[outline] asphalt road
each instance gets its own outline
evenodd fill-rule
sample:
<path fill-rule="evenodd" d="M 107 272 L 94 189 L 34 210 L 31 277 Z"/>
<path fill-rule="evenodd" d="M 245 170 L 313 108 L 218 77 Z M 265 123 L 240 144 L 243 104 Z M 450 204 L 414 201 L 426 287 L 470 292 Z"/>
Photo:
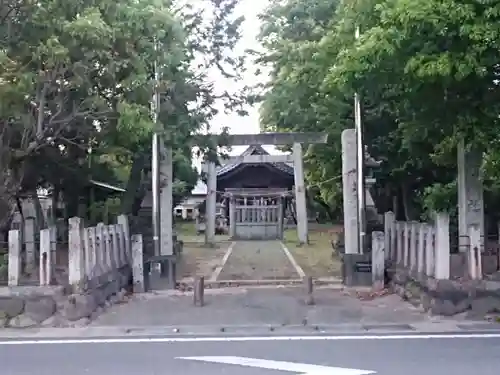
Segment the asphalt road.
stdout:
<path fill-rule="evenodd" d="M 364 339 L 354 338 L 310 339 L 302 341 L 283 340 L 251 341 L 203 341 L 177 342 L 103 342 L 81 343 L 66 341 L 57 344 L 31 343 L 11 345 L 0 342 L 1 375 L 52 375 L 56 374 L 89 375 L 119 374 L 124 375 L 166 375 L 171 374 L 194 375 L 260 375 L 283 374 L 287 372 L 228 364 L 211 363 L 182 359 L 178 357 L 209 356 L 228 356 L 291 362 L 369 370 L 381 375 L 468 375 L 472 374 L 489 375 L 498 374 L 500 366 L 500 334 L 492 337 L 417 338 L 405 336 L 382 339 L 374 337 Z M 328 375 L 345 374 L 332 370 L 321 372 L 316 375 Z M 290 374 L 303 372 L 291 371 Z"/>

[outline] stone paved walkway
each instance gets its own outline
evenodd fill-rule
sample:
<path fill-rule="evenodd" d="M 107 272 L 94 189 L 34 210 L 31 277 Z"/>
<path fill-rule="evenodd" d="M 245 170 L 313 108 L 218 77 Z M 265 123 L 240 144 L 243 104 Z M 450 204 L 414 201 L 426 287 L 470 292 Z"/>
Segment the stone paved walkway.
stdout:
<path fill-rule="evenodd" d="M 92 326 L 116 326 L 120 327 L 155 326 L 186 326 L 207 327 L 258 326 L 273 325 L 277 326 L 306 325 L 385 324 L 431 323 L 437 319 L 430 317 L 394 295 L 389 295 L 369 300 L 362 300 L 341 290 L 330 288 L 316 289 L 314 294 L 315 305 L 309 306 L 305 304 L 303 291 L 301 287 L 245 288 L 240 287 L 206 291 L 204 307 L 193 306 L 193 295 L 178 292 L 174 293 L 150 294 L 132 297 L 127 304 L 113 306 L 93 322 Z"/>
<path fill-rule="evenodd" d="M 217 280 L 251 280 L 298 279 L 300 277 L 297 271 L 286 255 L 279 241 L 238 241 L 235 244 Z"/>

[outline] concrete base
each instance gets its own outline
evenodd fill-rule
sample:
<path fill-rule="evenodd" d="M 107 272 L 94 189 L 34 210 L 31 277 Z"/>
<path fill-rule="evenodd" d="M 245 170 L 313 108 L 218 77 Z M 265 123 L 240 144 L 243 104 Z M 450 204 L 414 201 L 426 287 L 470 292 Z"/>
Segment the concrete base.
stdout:
<path fill-rule="evenodd" d="M 342 280 L 345 286 L 352 287 L 368 287 L 372 285 L 371 255 L 372 254 L 342 254 Z"/>
<path fill-rule="evenodd" d="M 160 277 L 167 279 L 167 285 L 168 289 L 176 289 L 177 271 L 177 264 L 179 260 L 179 256 L 175 255 L 166 255 L 160 256 L 150 257 L 145 263 L 143 268 L 144 272 L 145 291 L 151 291 L 151 279 L 153 275 L 154 271 L 154 265 L 159 265 Z"/>

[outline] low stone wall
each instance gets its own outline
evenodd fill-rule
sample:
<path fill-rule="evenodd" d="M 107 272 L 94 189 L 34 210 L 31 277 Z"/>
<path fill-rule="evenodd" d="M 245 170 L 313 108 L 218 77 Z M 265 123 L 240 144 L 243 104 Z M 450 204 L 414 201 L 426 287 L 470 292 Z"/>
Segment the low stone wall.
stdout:
<path fill-rule="evenodd" d="M 53 327 L 81 326 L 87 324 L 105 309 L 115 303 L 125 302 L 131 285 L 131 272 L 130 267 L 125 267 L 108 275 L 104 275 L 82 287 L 83 293 L 73 293 L 68 286 L 34 286 L 0 287 L 0 327 L 23 328 L 40 326 Z"/>
<path fill-rule="evenodd" d="M 398 268 L 390 272 L 392 290 L 401 297 L 416 306 L 421 306 L 424 310 L 434 315 L 451 316 L 461 313 L 468 312 L 473 316 L 482 317 L 488 314 L 496 313 L 500 313 L 500 281 L 486 280 L 438 280 L 422 275 L 412 275 L 407 270 Z"/>

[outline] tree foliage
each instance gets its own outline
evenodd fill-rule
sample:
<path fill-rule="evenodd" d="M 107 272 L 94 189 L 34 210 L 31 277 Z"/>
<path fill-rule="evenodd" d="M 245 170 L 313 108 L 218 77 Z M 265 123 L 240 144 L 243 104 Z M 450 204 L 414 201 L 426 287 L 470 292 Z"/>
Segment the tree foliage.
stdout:
<path fill-rule="evenodd" d="M 158 131 L 173 150 L 177 194 L 183 196 L 196 182 L 197 174 L 191 165 L 191 147 L 216 112 L 213 105 L 219 100 L 225 100 L 228 107 L 240 104 L 240 98 L 229 93 L 217 97 L 206 71 L 214 63 L 237 79 L 241 62 L 229 53 L 239 37 L 240 20 L 231 15 L 238 0 L 209 0 L 205 9 L 194 9 L 189 3 L 166 0 L 37 0 L 0 0 L 0 228 L 6 225 L 15 207 L 14 201 L 24 192 L 33 194 L 40 185 L 50 186 L 62 194 L 72 215 L 89 179 L 102 179 L 109 183 L 126 184 L 130 194 L 124 198 L 128 211 L 144 178 L 144 171 L 151 154 L 150 142 L 152 131 Z M 153 123 L 150 113 L 150 103 L 153 90 L 160 92 L 159 123 Z M 214 154 L 214 144 L 205 144 L 201 151 Z M 156 87 L 154 83 L 154 61 L 160 78 Z M 214 21 L 207 24 L 205 18 Z"/>
<path fill-rule="evenodd" d="M 355 91 L 361 95 L 365 136 L 371 155 L 385 162 L 377 175 L 376 200 L 381 210 L 395 209 L 400 217 L 412 220 L 432 209 L 450 209 L 456 205 L 456 145 L 463 138 L 467 148 L 484 152 L 484 178 L 487 184 L 489 203 L 498 197 L 498 164 L 500 149 L 497 135 L 499 131 L 498 64 L 500 60 L 500 6 L 498 2 L 486 0 L 309 0 L 273 1 L 262 17 L 264 24 L 260 38 L 266 50 L 260 60 L 271 68 L 271 80 L 264 93 L 261 117 L 264 128 L 285 131 L 327 131 L 330 135 L 329 145 L 311 147 L 307 155 L 308 180 L 311 185 L 318 185 L 321 196 L 331 206 L 338 207 L 341 201 L 339 181 L 333 178 L 341 174 L 340 153 L 340 134 L 344 128 L 353 128 L 353 98 Z M 355 37 L 357 27 L 360 32 L 359 39 Z"/>

